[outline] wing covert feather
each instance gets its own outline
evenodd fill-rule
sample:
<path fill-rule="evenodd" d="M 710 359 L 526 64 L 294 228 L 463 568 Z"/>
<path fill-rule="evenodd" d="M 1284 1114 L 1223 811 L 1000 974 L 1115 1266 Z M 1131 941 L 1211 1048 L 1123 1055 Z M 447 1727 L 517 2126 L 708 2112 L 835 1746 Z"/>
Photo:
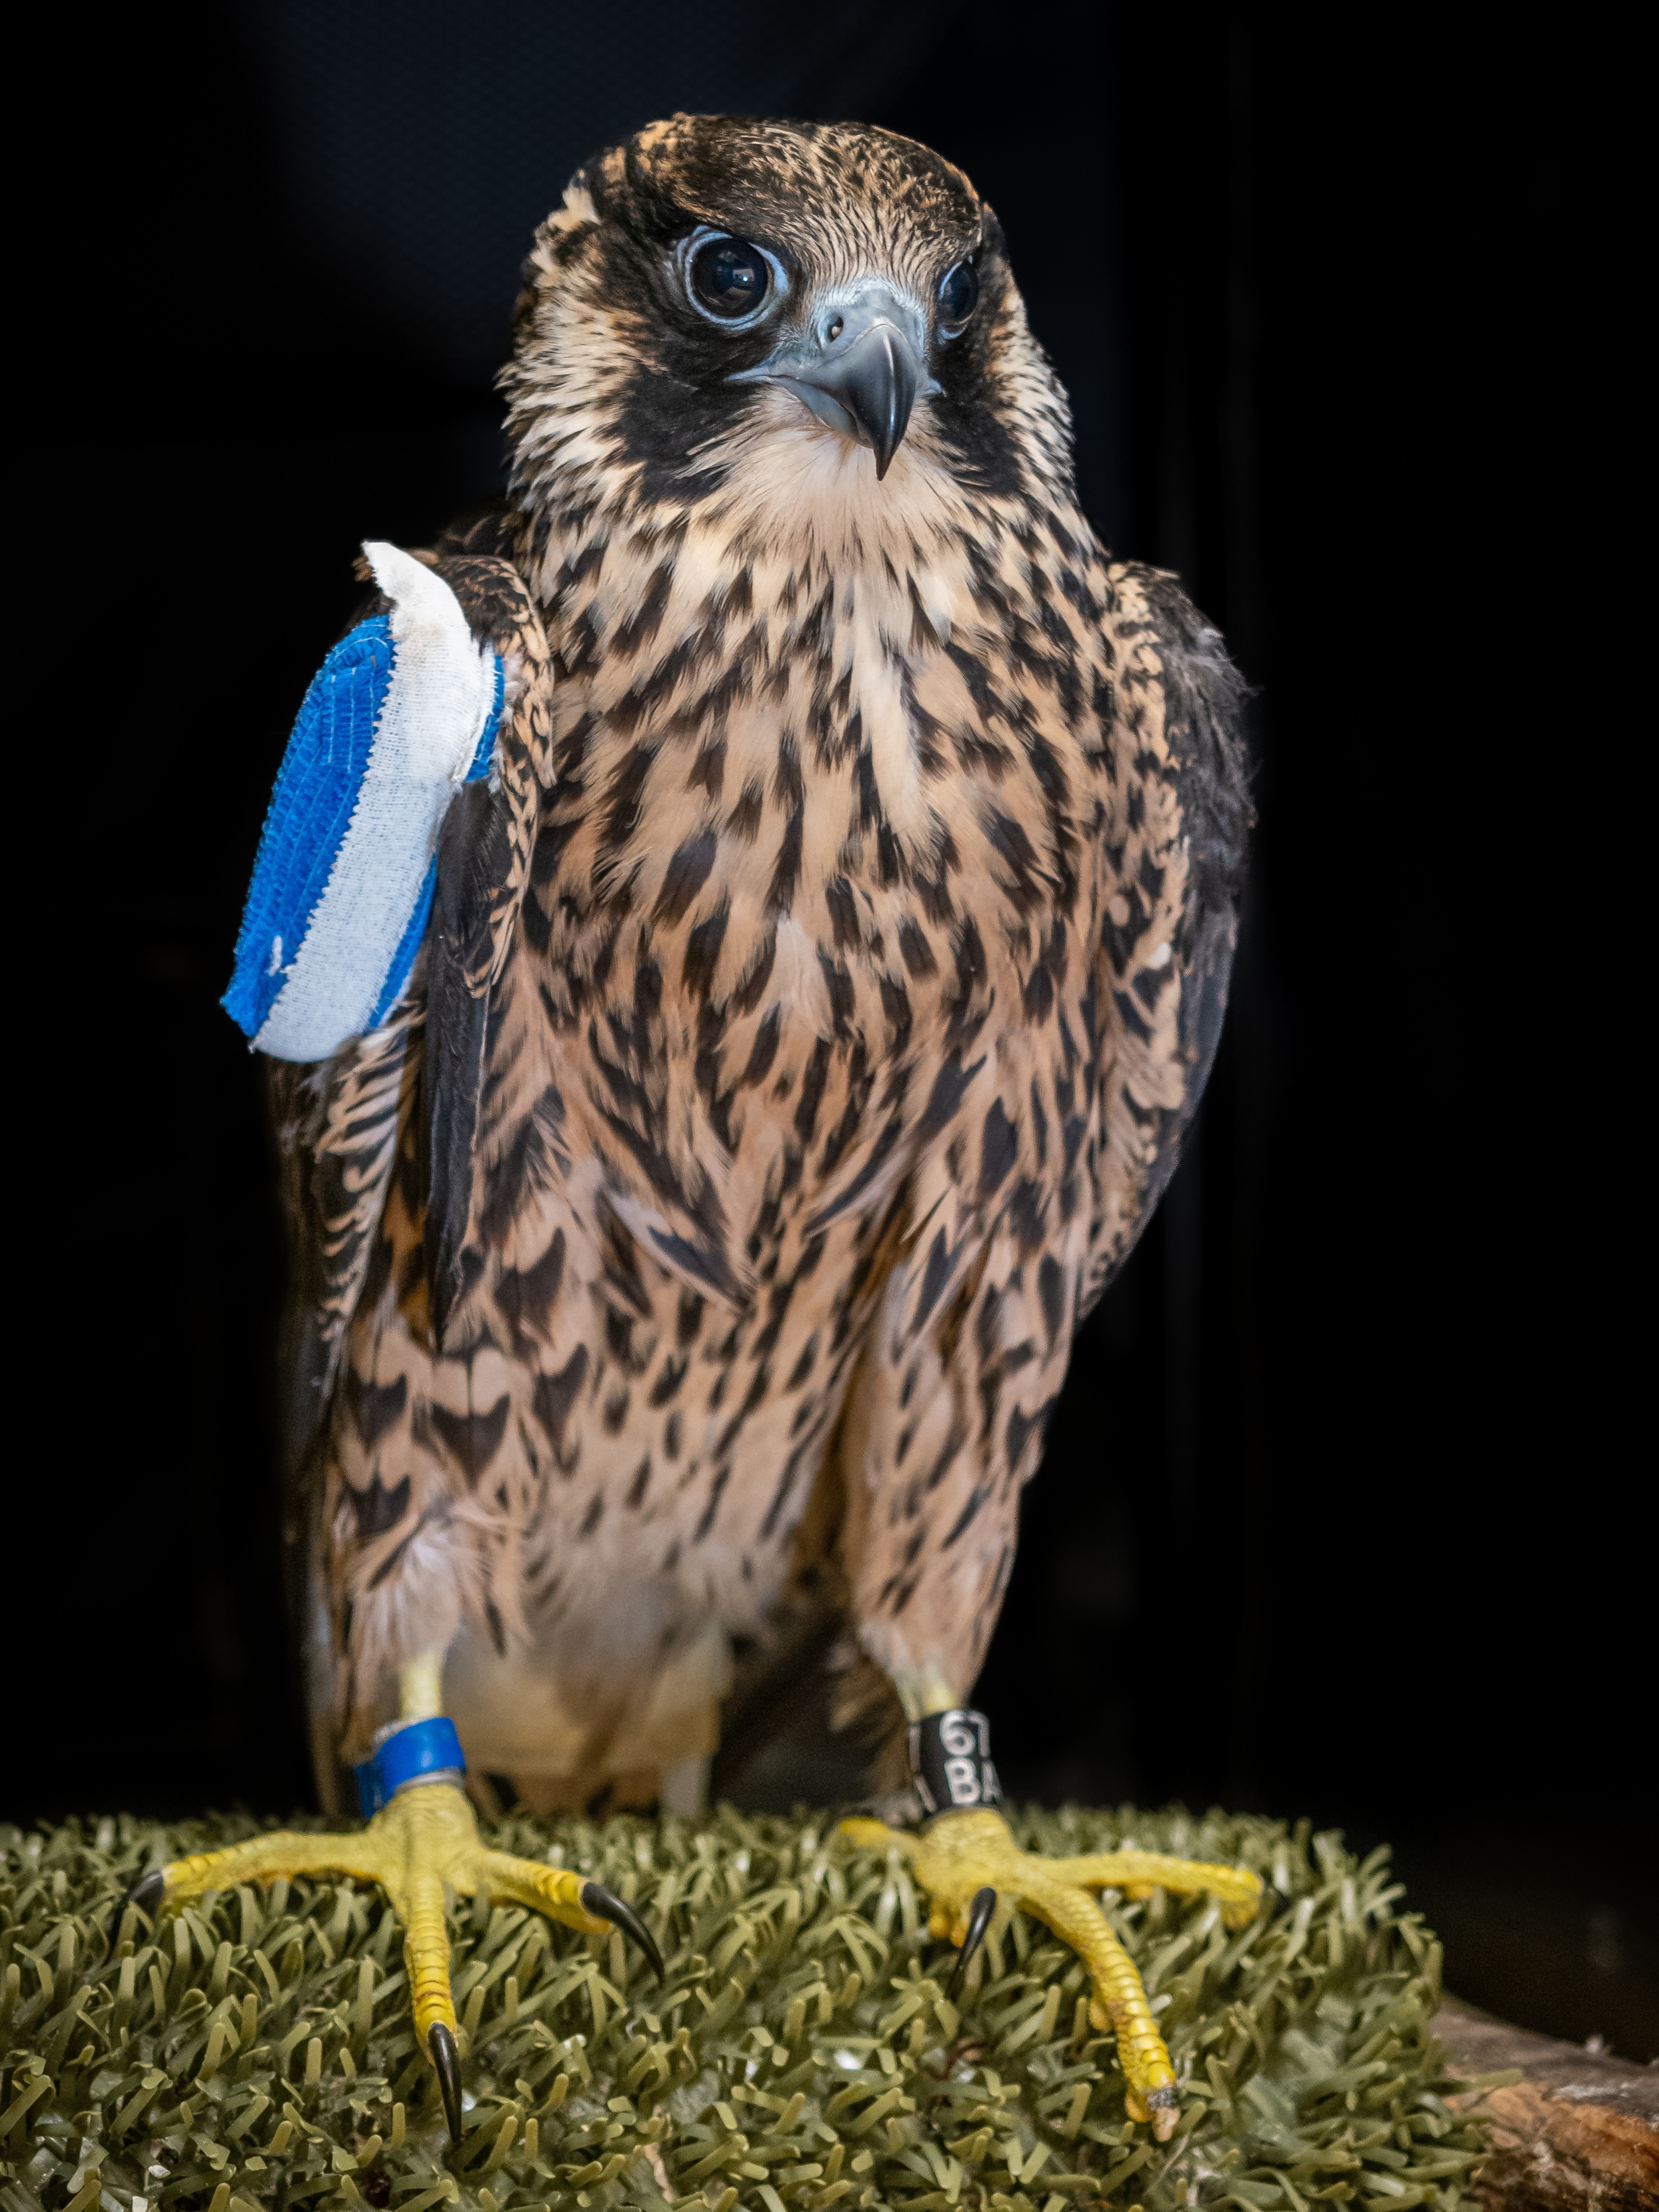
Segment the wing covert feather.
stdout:
<path fill-rule="evenodd" d="M 441 839 L 434 915 L 428 945 L 428 1049 L 422 1099 L 424 1158 L 428 1169 L 426 1240 L 434 1325 L 440 1340 L 465 1280 L 464 1253 L 473 1190 L 473 1162 L 492 991 L 506 960 L 530 871 L 540 791 L 553 781 L 548 696 L 551 659 L 542 618 L 523 579 L 508 559 L 490 552 L 451 550 L 445 547 L 434 564 L 459 601 L 476 635 L 492 642 L 507 672 L 507 705 L 489 782 L 468 787 L 452 808 Z"/>
<path fill-rule="evenodd" d="M 1137 788 L 1109 857 L 1114 865 L 1097 964 L 1101 1013 L 1098 1044 L 1103 1127 L 1083 1311 L 1097 1300 L 1128 1256 L 1173 1174 L 1213 1063 L 1225 1013 L 1251 818 L 1243 722 L 1246 688 L 1217 630 L 1205 621 L 1169 574 L 1123 563 L 1109 571 L 1119 700 L 1120 769 Z"/>
<path fill-rule="evenodd" d="M 499 530 L 494 517 L 466 536 L 447 538 L 440 554 L 421 554 L 453 590 L 477 637 L 490 641 L 505 662 L 508 695 L 489 781 L 464 786 L 441 833 L 434 923 L 398 1003 L 382 1024 L 320 1064 L 267 1063 L 292 1253 L 292 1335 L 284 1354 L 290 1382 L 290 1458 L 296 1471 L 310 1449 L 336 1377 L 345 1328 L 362 1294 L 403 1130 L 410 1112 L 420 1112 L 433 1192 L 428 1243 L 444 1264 L 434 1274 L 434 1307 L 442 1315 L 459 1265 L 489 989 L 505 957 L 530 867 L 539 785 L 552 776 L 546 692 L 550 655 L 543 621 L 517 568 L 488 547 Z M 354 623 L 387 607 L 377 592 L 356 612 Z"/>

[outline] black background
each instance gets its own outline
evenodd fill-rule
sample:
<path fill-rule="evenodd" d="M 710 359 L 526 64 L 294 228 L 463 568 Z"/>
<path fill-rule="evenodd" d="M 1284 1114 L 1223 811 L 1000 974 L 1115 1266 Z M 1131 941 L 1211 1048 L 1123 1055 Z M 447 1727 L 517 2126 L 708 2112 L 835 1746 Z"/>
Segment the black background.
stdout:
<path fill-rule="evenodd" d="M 1645 1007 L 1628 884 L 1640 860 L 1635 599 L 1609 525 L 1607 205 L 1584 207 L 1569 138 L 1619 68 L 1617 56 L 1470 15 L 899 0 L 670 6 L 271 1 L 131 16 L 66 50 L 21 224 L 56 276 L 21 332 L 43 480 L 20 517 L 33 617 L 13 650 L 52 679 L 13 782 L 14 1404 L 8 1734 L 9 1810 L 286 1808 L 310 1796 L 280 1583 L 273 1343 L 283 1261 L 257 1066 L 217 1006 L 267 790 L 296 701 L 356 599 L 349 562 L 364 535 L 417 544 L 500 479 L 495 370 L 529 233 L 584 155 L 674 106 L 860 117 L 920 136 L 962 163 L 1000 212 L 1034 325 L 1073 396 L 1084 501 L 1116 550 L 1174 567 L 1227 633 L 1253 684 L 1260 833 L 1228 1035 L 1192 1152 L 1142 1247 L 1081 1338 L 981 1693 L 1014 1793 L 1254 1806 L 1393 1840 L 1411 1893 L 1447 1937 L 1452 1987 L 1530 2026 L 1659 2051 L 1651 1828 L 1653 1546 L 1638 1299 L 1651 1271 L 1632 1139 Z"/>

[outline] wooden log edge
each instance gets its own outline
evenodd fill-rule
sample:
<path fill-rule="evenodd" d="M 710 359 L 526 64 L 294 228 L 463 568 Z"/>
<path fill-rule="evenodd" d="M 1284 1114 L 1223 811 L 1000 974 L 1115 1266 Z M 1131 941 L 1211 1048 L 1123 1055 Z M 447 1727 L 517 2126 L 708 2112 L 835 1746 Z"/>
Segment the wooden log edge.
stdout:
<path fill-rule="evenodd" d="M 1475 2177 L 1474 2190 L 1488 2212 L 1659 2212 L 1659 2064 L 1645 2066 L 1511 2027 L 1449 2000 L 1435 2016 L 1435 2031 L 1452 2075 L 1470 2080 L 1473 2087 L 1452 2102 L 1478 2108 L 1491 2127 L 1489 2154 Z M 1480 2078 L 1518 2069 L 1521 2080 L 1481 2088 Z"/>

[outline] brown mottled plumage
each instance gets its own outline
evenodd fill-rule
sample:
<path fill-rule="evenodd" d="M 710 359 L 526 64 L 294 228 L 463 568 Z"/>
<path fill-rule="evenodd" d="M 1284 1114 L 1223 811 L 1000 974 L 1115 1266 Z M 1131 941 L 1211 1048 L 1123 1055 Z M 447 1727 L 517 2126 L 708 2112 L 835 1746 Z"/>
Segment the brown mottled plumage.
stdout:
<path fill-rule="evenodd" d="M 966 1693 L 1008 1584 L 1020 1486 L 1033 1471 L 1079 1317 L 1123 1260 L 1168 1178 L 1212 1056 L 1224 1000 L 1245 821 L 1233 675 L 1219 641 L 1164 574 L 1108 561 L 1074 502 L 1065 399 L 1028 330 L 994 218 L 958 171 L 912 143 L 872 130 L 674 118 L 592 163 L 536 240 L 507 386 L 516 457 L 512 507 L 428 556 L 507 662 L 512 711 L 493 777 L 455 802 L 428 947 L 391 1022 L 319 1069 L 276 1072 L 301 1261 L 296 1351 L 313 1567 L 313 1699 L 326 1774 L 394 1711 L 397 1667 L 447 1642 L 445 1692 L 472 1762 L 541 1805 L 654 1796 L 663 1773 L 714 1747 L 723 1699 L 764 1697 L 768 1667 L 840 1638 L 852 1688 L 928 1669 Z M 981 301 L 957 337 L 928 325 L 927 386 L 887 471 L 778 384 L 730 381 L 777 337 L 713 325 L 678 290 L 676 245 L 698 223 L 765 243 L 789 278 L 781 319 L 873 276 L 927 317 L 945 271 L 970 258 Z"/>

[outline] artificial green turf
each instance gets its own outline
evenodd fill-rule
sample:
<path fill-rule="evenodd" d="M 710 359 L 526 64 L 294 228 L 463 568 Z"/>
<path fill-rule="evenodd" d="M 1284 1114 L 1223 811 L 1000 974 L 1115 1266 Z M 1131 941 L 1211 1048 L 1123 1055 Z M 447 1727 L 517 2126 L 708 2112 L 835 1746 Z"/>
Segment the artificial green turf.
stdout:
<path fill-rule="evenodd" d="M 523 1911 L 462 1901 L 453 1915 L 454 1991 L 463 2021 L 467 2132 L 453 2154 L 406 2007 L 399 1928 L 378 1890 L 310 1879 L 221 1893 L 111 1950 L 104 1929 L 112 1905 L 147 1867 L 252 1832 L 234 1817 L 165 1828 L 122 1817 L 27 1834 L 0 1829 L 0 2204 L 9 2212 L 244 2212 L 252 2206 L 428 2212 L 445 2199 L 490 2212 L 558 2207 L 872 2212 L 1059 2212 L 1103 2198 L 1119 2212 L 1231 2203 L 1247 2212 L 1352 2200 L 1376 2212 L 1458 2204 L 1481 2148 L 1469 2118 L 1452 2110 L 1429 2024 L 1438 1998 L 1438 1947 L 1401 1904 L 1382 1851 L 1358 1865 L 1335 1838 L 1250 1818 L 1120 1810 L 1012 1814 L 1027 1847 L 1069 1855 L 1127 1844 L 1255 1867 L 1269 1886 L 1264 1912 L 1233 1936 L 1207 1899 L 1102 1900 L 1142 1972 L 1184 2090 L 1181 2127 L 1166 2146 L 1127 2119 L 1114 2043 L 1088 2029 L 1083 1968 L 1040 1924 L 1016 1915 L 973 1966 L 957 2010 L 944 1995 L 955 1954 L 926 1935 L 926 1908 L 897 1855 L 850 1850 L 823 1816 L 501 1820 L 489 1841 L 592 1874 L 635 1902 L 659 1934 L 669 1965 L 665 1990 L 617 1936 L 586 1939 Z"/>

